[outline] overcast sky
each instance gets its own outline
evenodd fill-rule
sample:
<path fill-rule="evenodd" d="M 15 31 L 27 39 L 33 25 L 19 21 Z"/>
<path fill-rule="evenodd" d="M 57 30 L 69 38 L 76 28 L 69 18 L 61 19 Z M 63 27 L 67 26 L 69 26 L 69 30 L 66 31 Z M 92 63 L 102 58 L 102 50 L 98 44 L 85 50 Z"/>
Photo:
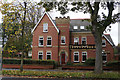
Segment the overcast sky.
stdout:
<path fill-rule="evenodd" d="M 118 46 L 118 24 L 117 23 L 115 24 L 110 25 L 112 26 L 111 31 L 111 32 L 106 33 L 109 34 L 110 34 L 116 46 L 117 44 Z M 89 14 L 85 14 L 81 12 L 77 13 L 73 12 L 68 12 L 70 13 L 65 14 L 65 16 L 70 16 L 70 19 L 75 19 L 86 18 L 90 18 L 90 15 Z M 55 19 L 55 17 L 63 16 L 58 12 L 57 12 L 54 10 L 50 12 L 51 17 L 54 19 Z M 2 19 L 1 21 L 2 18 L 2 15 L 0 11 L 0 23 L 2 23 Z M 118 8 L 113 12 L 116 13 L 118 12 Z M 98 13 L 105 12 L 107 15 L 107 11 L 101 11 Z"/>
<path fill-rule="evenodd" d="M 110 32 L 104 33 L 106 34 L 110 34 L 113 40 L 115 45 L 118 45 L 118 23 L 114 24 L 111 24 L 112 27 Z M 77 13 L 73 12 L 70 12 L 66 14 L 63 16 L 67 16 L 65 17 L 70 16 L 70 19 L 79 19 L 84 18 L 82 19 L 86 18 L 90 18 L 90 15 L 89 14 L 85 14 L 81 12 Z M 57 12 L 54 10 L 55 11 L 51 11 L 50 14 L 53 19 L 55 19 L 55 17 L 60 17 L 58 16 L 64 17 L 59 13 L 61 12 Z M 116 10 L 114 13 L 116 13 L 118 11 Z"/>

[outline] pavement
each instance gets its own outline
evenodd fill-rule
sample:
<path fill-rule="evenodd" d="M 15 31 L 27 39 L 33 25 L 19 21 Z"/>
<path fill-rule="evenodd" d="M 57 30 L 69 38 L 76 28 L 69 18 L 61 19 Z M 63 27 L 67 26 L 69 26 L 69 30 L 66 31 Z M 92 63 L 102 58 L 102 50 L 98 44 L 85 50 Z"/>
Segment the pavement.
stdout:
<path fill-rule="evenodd" d="M 79 79 L 71 78 L 24 78 L 12 77 L 3 77 L 2 80 L 120 80 L 120 79 L 115 79 L 111 78 L 113 79 L 107 78 L 109 79 L 105 78 L 100 78 L 102 79 L 96 78 L 83 78 Z"/>
<path fill-rule="evenodd" d="M 67 70 L 55 69 L 23 69 L 26 71 L 55 71 L 56 73 L 56 71 L 69 72 L 80 72 L 91 71 L 89 70 Z M 2 68 L 2 70 L 21 70 L 19 69 L 10 69 Z"/>
<path fill-rule="evenodd" d="M 10 77 L 5 77 L 1 79 L 4 80 L 83 80 L 81 79 L 70 79 L 58 78 L 22 78 Z"/>

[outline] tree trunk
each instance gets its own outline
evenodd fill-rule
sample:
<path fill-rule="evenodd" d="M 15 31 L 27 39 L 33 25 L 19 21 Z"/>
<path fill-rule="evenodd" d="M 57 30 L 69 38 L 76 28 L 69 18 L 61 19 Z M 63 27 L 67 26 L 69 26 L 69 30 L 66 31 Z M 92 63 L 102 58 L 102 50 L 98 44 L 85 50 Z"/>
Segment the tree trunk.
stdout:
<path fill-rule="evenodd" d="M 24 55 L 22 51 L 21 57 L 21 61 L 20 72 L 24 71 L 23 70 L 23 57 Z"/>
<path fill-rule="evenodd" d="M 21 44 L 22 48 L 21 61 L 21 65 L 20 70 L 22 73 L 23 69 L 23 63 L 24 51 L 24 31 L 25 25 L 26 13 L 26 8 L 27 4 L 28 3 L 24 2 L 25 7 L 24 16 L 22 24 L 23 29 L 22 27 L 22 46 Z"/>
<path fill-rule="evenodd" d="M 95 41 L 96 50 L 96 54 L 95 67 L 95 73 L 97 74 L 101 74 L 103 72 L 102 63 L 103 63 L 102 60 L 102 34 L 100 34 L 100 33 L 96 31 L 93 35 L 94 35 Z"/>

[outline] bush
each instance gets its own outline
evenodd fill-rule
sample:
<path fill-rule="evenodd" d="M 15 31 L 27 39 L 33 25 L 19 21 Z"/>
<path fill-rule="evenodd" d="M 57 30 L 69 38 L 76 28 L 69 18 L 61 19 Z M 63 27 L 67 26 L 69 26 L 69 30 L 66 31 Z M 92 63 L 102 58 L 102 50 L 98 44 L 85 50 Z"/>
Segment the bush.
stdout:
<path fill-rule="evenodd" d="M 84 63 L 76 63 L 74 64 L 72 65 L 74 66 L 85 66 Z"/>
<path fill-rule="evenodd" d="M 73 65 L 73 63 L 71 62 L 67 62 L 66 66 L 67 65 Z"/>
<path fill-rule="evenodd" d="M 34 60 L 28 59 L 24 59 L 23 64 L 30 64 L 43 65 L 55 65 L 55 61 L 51 60 Z M 3 59 L 3 62 L 1 63 L 6 64 L 21 64 L 21 60 L 19 59 Z"/>
<path fill-rule="evenodd" d="M 120 61 L 112 61 L 110 62 L 109 62 L 105 65 L 108 66 L 120 66 Z"/>
<path fill-rule="evenodd" d="M 2 63 L 5 64 L 20 64 L 21 62 L 21 60 L 19 59 L 3 59 Z"/>
<path fill-rule="evenodd" d="M 86 60 L 84 64 L 88 66 L 95 66 L 95 59 L 94 58 L 90 58 Z"/>

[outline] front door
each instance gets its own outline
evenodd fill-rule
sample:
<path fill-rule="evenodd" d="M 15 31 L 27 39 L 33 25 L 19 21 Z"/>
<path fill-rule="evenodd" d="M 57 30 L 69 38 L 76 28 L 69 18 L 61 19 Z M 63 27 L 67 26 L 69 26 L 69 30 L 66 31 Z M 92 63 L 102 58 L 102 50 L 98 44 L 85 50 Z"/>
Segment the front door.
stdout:
<path fill-rule="evenodd" d="M 61 56 L 61 63 L 64 64 L 65 64 L 65 53 L 62 53 Z"/>

